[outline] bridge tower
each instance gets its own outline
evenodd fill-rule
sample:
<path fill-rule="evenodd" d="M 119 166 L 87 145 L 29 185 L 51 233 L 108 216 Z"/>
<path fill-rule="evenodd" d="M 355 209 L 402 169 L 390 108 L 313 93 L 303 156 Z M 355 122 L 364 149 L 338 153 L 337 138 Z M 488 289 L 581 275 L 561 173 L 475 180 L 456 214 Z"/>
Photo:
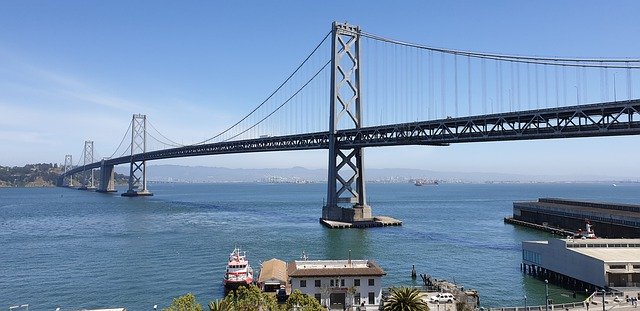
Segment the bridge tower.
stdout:
<path fill-rule="evenodd" d="M 84 164 L 85 166 L 94 162 L 94 141 L 85 141 L 83 154 L 84 160 Z M 94 184 L 94 169 L 90 169 L 88 176 L 84 170 L 83 173 L 83 185 L 78 189 L 83 190 L 95 190 L 96 188 Z"/>
<path fill-rule="evenodd" d="M 146 129 L 146 115 L 138 114 L 134 114 L 132 118 L 131 131 L 132 131 L 131 146 L 131 156 L 129 180 L 128 184 L 129 188 L 127 192 L 123 193 L 122 196 L 134 197 L 135 196 L 152 196 L 153 194 L 148 191 L 146 183 L 146 162 L 140 154 L 146 153 L 146 138 L 147 134 Z"/>
<path fill-rule="evenodd" d="M 323 208 L 321 221 L 334 221 L 351 223 L 373 221 L 371 209 L 366 203 L 363 161 L 364 154 L 362 148 L 344 148 L 339 145 L 335 135 L 340 129 L 362 128 L 362 93 L 360 88 L 361 78 L 360 45 L 360 29 L 356 26 L 334 22 L 332 33 L 332 54 L 329 143 L 328 187 L 326 204 Z M 339 203 L 353 204 L 349 207 L 340 207 Z"/>
<path fill-rule="evenodd" d="M 64 170 L 65 175 L 67 174 L 66 173 L 72 169 L 73 169 L 73 164 L 72 155 L 65 155 Z M 65 177 L 66 179 L 66 183 L 63 179 L 61 186 L 73 187 L 73 175 L 69 175 Z"/>

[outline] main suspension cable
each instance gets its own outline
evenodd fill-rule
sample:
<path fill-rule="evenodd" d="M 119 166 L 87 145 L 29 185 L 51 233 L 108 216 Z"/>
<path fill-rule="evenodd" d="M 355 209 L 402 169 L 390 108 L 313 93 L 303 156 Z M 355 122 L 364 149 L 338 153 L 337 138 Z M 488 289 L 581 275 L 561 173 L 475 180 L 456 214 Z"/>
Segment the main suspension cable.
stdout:
<path fill-rule="evenodd" d="M 333 32 L 329 32 L 303 61 L 274 91 L 263 101 L 261 103 L 245 116 L 234 124 L 218 134 L 210 138 L 203 141 L 197 142 L 191 145 L 197 145 L 206 143 L 219 137 L 223 135 L 228 132 L 253 114 L 275 95 L 283 86 L 289 82 L 292 78 L 315 53 L 319 49 L 329 36 Z"/>

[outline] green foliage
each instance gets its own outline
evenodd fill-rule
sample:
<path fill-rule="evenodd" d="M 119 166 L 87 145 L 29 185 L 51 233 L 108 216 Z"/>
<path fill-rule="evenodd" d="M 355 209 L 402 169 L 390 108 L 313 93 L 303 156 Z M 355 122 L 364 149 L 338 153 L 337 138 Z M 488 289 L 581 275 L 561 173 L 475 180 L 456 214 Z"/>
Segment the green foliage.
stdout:
<path fill-rule="evenodd" d="M 265 311 L 278 310 L 278 305 L 275 297 L 262 292 L 256 285 L 251 285 L 247 287 L 241 287 L 234 292 L 230 292 L 224 299 L 209 303 L 209 307 L 211 311 L 221 310 L 230 311 Z"/>
<path fill-rule="evenodd" d="M 314 298 L 302 293 L 298 290 L 294 290 L 294 291 L 289 297 L 286 302 L 286 310 L 292 310 L 297 306 L 297 310 L 304 311 L 321 311 L 325 309 L 320 305 L 317 299 Z"/>
<path fill-rule="evenodd" d="M 420 292 L 414 288 L 401 287 L 397 288 L 393 287 L 391 290 L 390 296 L 384 303 L 384 311 L 416 311 L 421 310 L 428 311 L 429 309 L 426 303 L 422 301 Z"/>
<path fill-rule="evenodd" d="M 28 187 L 55 186 L 58 178 L 64 171 L 63 167 L 57 164 L 45 163 L 40 164 L 29 164 L 22 167 L 8 167 L 0 166 L 0 187 Z M 87 171 L 83 173 L 74 174 L 74 181 L 76 185 L 82 180 L 89 177 L 90 173 L 91 172 Z M 121 184 L 127 182 L 128 178 L 127 176 L 120 174 L 115 174 L 116 183 Z M 99 170 L 94 170 L 94 180 L 99 180 Z"/>
<path fill-rule="evenodd" d="M 223 299 L 219 299 L 214 301 L 209 302 L 209 307 L 210 311 L 225 311 L 230 309 L 229 302 Z"/>
<path fill-rule="evenodd" d="M 230 292 L 225 298 L 210 302 L 208 304 L 210 311 L 289 311 L 296 307 L 300 311 L 323 311 L 325 310 L 316 299 L 303 294 L 299 290 L 294 291 L 284 305 L 278 305 L 275 296 L 264 293 L 255 285 L 247 287 L 242 287 L 234 292 Z"/>
<path fill-rule="evenodd" d="M 195 296 L 191 292 L 184 295 L 173 299 L 172 304 L 167 308 L 163 309 L 163 311 L 203 311 L 202 307 L 197 301 Z"/>

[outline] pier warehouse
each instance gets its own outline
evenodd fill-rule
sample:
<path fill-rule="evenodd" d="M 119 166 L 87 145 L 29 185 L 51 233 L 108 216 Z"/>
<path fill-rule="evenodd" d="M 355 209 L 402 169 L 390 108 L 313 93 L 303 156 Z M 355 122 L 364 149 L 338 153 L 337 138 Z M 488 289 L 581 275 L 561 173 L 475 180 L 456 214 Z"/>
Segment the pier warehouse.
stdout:
<path fill-rule="evenodd" d="M 549 241 L 526 241 L 522 242 L 523 267 L 526 271 L 541 278 L 547 279 L 551 282 L 582 288 L 629 287 L 640 287 L 640 239 L 553 239 Z"/>
<path fill-rule="evenodd" d="M 368 260 L 304 260 L 288 263 L 288 276 L 292 291 L 297 289 L 306 294 L 319 300 L 322 305 L 327 306 L 332 310 L 340 310 L 352 306 L 361 306 L 361 310 L 377 310 L 382 298 L 382 276 L 387 275 L 375 262 Z"/>
<path fill-rule="evenodd" d="M 598 237 L 617 238 L 640 238 L 640 205 L 586 202 L 548 198 L 541 198 L 536 202 L 513 202 L 513 219 L 526 223 L 540 225 L 547 227 L 560 228 L 572 232 L 585 227 L 585 218 L 590 221 Z"/>

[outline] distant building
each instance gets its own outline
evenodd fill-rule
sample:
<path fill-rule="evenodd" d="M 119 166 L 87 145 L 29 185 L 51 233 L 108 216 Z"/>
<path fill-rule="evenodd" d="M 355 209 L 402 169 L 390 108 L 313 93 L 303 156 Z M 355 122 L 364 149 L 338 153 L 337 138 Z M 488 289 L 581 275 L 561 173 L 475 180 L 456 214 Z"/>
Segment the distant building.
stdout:
<path fill-rule="evenodd" d="M 263 291 L 268 292 L 274 292 L 281 288 L 282 285 L 286 287 L 288 278 L 287 275 L 287 262 L 274 258 L 267 261 L 263 262 L 261 266 L 258 284 Z"/>
<path fill-rule="evenodd" d="M 363 310 L 377 310 L 382 298 L 382 276 L 387 275 L 375 262 L 366 260 L 303 260 L 288 263 L 288 276 L 292 291 L 297 289 L 306 294 L 319 300 L 321 304 L 328 307 L 332 310 L 342 310 L 351 306 L 355 308 L 359 306 Z"/>
<path fill-rule="evenodd" d="M 640 239 L 555 239 L 548 241 L 526 241 L 522 243 L 523 266 L 526 270 L 545 278 L 554 278 L 570 285 L 582 284 L 586 287 L 640 287 Z"/>

